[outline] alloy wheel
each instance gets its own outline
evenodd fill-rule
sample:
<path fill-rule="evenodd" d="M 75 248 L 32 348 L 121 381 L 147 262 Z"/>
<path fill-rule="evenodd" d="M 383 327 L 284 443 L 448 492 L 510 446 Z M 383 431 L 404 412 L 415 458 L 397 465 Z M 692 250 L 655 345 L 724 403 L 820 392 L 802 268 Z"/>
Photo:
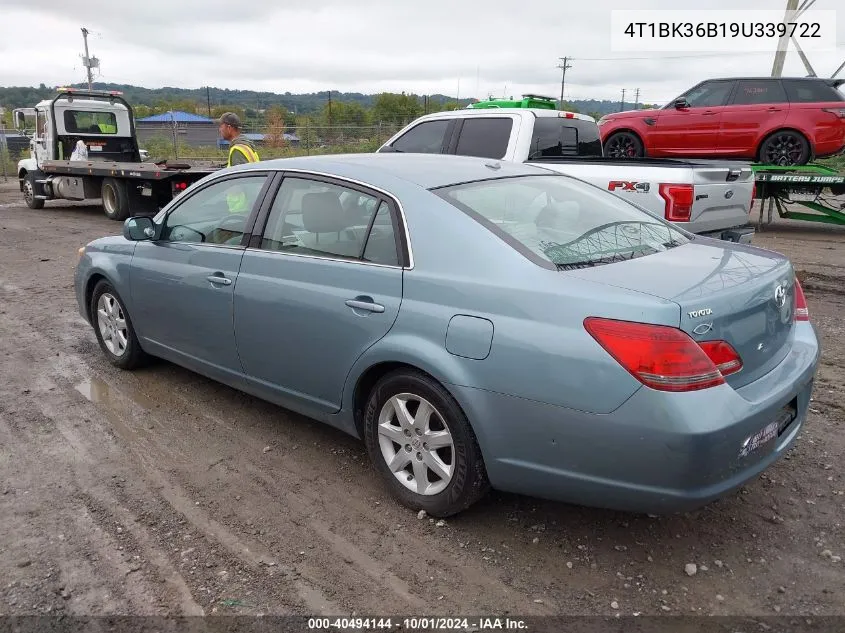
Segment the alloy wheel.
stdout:
<path fill-rule="evenodd" d="M 103 293 L 98 300 L 97 309 L 97 323 L 105 346 L 114 356 L 119 357 L 126 353 L 129 342 L 129 333 L 124 312 L 117 300 L 111 293 Z"/>
<path fill-rule="evenodd" d="M 381 409 L 378 422 L 378 440 L 382 456 L 390 470 L 401 484 L 412 492 L 426 496 L 439 494 L 449 485 L 455 471 L 455 454 L 453 437 L 442 416 L 428 400 L 410 393 L 401 393 L 390 398 Z"/>

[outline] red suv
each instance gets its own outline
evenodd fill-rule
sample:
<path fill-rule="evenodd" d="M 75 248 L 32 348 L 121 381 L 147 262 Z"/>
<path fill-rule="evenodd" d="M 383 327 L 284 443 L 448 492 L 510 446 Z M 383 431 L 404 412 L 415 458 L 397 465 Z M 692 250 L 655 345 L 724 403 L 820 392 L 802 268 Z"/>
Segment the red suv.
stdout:
<path fill-rule="evenodd" d="M 621 112 L 602 117 L 598 122 L 605 155 L 615 157 L 727 157 L 780 165 L 797 165 L 842 152 L 845 147 L 845 97 L 838 89 L 845 79 L 764 77 L 711 79 L 700 83 L 662 108 Z"/>

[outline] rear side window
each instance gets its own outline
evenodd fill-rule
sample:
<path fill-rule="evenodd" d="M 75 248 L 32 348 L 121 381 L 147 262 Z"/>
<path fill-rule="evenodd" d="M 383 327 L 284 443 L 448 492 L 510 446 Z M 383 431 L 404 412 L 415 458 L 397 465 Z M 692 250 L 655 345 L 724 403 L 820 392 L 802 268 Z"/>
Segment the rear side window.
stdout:
<path fill-rule="evenodd" d="M 495 159 L 500 159 L 505 156 L 512 129 L 513 122 L 511 118 L 484 118 L 468 118 L 464 120 L 455 154 L 466 156 L 471 156 Z"/>
<path fill-rule="evenodd" d="M 790 103 L 839 102 L 845 101 L 845 97 L 840 91 L 833 87 L 818 81 L 794 80 L 785 80 L 783 81 Z"/>
<path fill-rule="evenodd" d="M 785 91 L 779 80 L 742 80 L 738 82 L 738 86 L 733 101 L 733 105 L 750 105 L 787 102 L 787 97 Z"/>
<path fill-rule="evenodd" d="M 444 140 L 450 121 L 446 120 L 437 120 L 422 123 L 412 128 L 396 140 L 391 146 L 395 151 L 411 153 L 441 153 L 444 144 Z"/>
<path fill-rule="evenodd" d="M 602 148 L 597 126 L 591 122 L 553 117 L 537 117 L 535 121 L 529 153 L 529 159 L 577 156 L 602 156 Z"/>
<path fill-rule="evenodd" d="M 462 184 L 433 190 L 436 194 L 474 218 L 532 260 L 545 266 L 565 270 L 589 267 L 637 258 L 666 250 L 689 242 L 684 234 L 668 223 L 609 193 L 572 178 L 554 175 L 492 179 Z"/>

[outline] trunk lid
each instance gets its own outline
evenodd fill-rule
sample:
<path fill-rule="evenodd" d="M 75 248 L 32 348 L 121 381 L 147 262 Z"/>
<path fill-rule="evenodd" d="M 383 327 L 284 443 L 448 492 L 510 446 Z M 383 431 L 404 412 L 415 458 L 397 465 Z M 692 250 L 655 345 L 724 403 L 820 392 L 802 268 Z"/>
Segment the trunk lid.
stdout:
<path fill-rule="evenodd" d="M 754 381 L 775 367 L 788 354 L 793 327 L 794 297 L 794 272 L 791 262 L 780 254 L 742 245 L 727 244 L 723 247 L 700 239 L 664 252 L 620 262 L 564 273 L 595 282 L 636 291 L 672 301 L 680 306 L 679 327 L 697 342 L 723 340 L 729 343 L 739 355 L 743 363 L 742 370 L 726 377 L 728 384 L 737 388 Z"/>

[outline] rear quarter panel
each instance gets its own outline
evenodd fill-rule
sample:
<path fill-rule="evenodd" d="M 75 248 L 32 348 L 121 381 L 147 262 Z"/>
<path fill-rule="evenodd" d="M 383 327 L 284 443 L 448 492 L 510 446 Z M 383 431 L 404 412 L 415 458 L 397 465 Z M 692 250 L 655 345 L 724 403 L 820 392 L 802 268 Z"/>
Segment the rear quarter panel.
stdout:
<path fill-rule="evenodd" d="M 583 326 L 585 316 L 598 315 L 678 325 L 680 316 L 678 305 L 654 297 L 590 283 L 533 263 L 473 219 L 445 202 L 434 198 L 422 208 L 405 203 L 411 240 L 414 250 L 415 268 L 404 273 L 402 306 L 393 329 L 358 360 L 346 383 L 352 386 L 369 367 L 382 362 L 400 361 L 423 369 L 444 384 L 496 392 L 588 412 L 606 413 L 622 405 L 641 385 L 592 339 Z M 450 321 L 457 315 L 486 319 L 492 323 L 492 341 L 487 355 L 481 359 L 461 356 L 448 350 L 446 340 Z M 351 388 L 344 395 L 344 409 L 351 409 Z"/>

